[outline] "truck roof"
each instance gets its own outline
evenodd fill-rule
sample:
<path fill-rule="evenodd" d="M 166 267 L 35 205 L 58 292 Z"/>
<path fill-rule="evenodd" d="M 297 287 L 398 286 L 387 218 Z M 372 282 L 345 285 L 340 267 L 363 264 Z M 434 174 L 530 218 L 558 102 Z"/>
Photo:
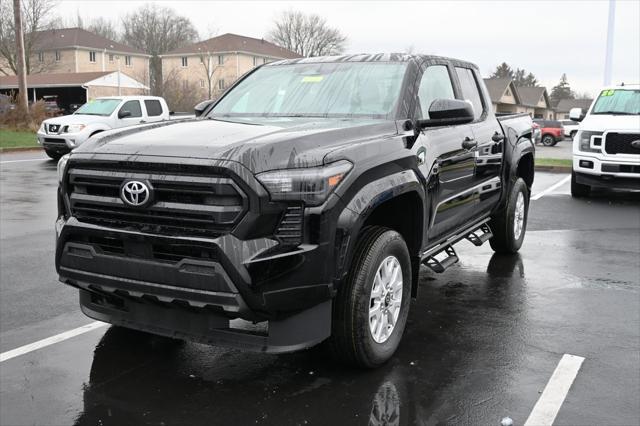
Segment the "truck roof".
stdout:
<path fill-rule="evenodd" d="M 420 63 L 431 60 L 444 60 L 450 62 L 454 65 L 477 69 L 479 68 L 473 63 L 452 58 L 431 55 L 396 53 L 378 53 L 376 54 L 356 54 L 336 56 L 323 56 L 304 58 L 289 59 L 273 62 L 264 66 L 282 65 L 286 65 L 302 63 L 320 63 L 324 62 L 328 63 L 345 62 L 413 62 Z"/>
<path fill-rule="evenodd" d="M 128 95 L 126 96 L 104 96 L 96 98 L 94 99 L 109 99 L 130 100 L 149 100 L 154 99 L 161 100 L 164 98 L 156 96 L 138 95 Z"/>

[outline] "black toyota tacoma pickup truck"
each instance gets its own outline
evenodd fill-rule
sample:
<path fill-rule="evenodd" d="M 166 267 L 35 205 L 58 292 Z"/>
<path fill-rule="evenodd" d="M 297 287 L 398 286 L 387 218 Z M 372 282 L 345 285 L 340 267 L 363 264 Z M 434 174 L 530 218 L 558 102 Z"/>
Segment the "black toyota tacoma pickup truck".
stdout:
<path fill-rule="evenodd" d="M 337 359 L 371 368 L 388 360 L 399 345 L 406 323 L 411 300 L 418 292 L 418 274 L 421 263 L 440 273 L 458 260 L 453 244 L 465 239 L 478 246 L 488 240 L 495 252 L 514 253 L 520 248 L 525 234 L 530 191 L 534 176 L 534 151 L 531 118 L 527 115 L 496 117 L 478 68 L 471 63 L 434 56 L 384 54 L 286 60 L 258 67 L 241 78 L 217 100 L 199 105 L 196 119 L 166 122 L 105 132 L 87 141 L 59 162 L 59 214 L 56 224 L 56 267 L 61 281 L 80 290 L 80 305 L 85 315 L 105 322 L 168 337 L 274 353 L 299 350 L 324 342 Z"/>

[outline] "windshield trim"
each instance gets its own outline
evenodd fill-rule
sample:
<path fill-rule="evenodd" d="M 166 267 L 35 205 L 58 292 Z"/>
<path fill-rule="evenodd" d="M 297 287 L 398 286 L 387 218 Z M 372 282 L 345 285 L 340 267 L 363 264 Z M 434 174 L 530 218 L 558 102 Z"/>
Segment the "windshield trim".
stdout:
<path fill-rule="evenodd" d="M 393 106 L 387 114 L 313 114 L 307 113 L 295 114 L 296 118 L 363 118 L 393 120 L 402 119 L 399 113 L 401 109 L 402 104 L 401 100 L 406 96 L 409 89 L 411 71 L 409 73 L 412 62 L 390 61 L 377 61 L 374 63 L 383 64 L 405 64 L 404 74 L 399 87 L 397 98 Z M 272 68 L 294 66 L 302 63 L 279 64 L 276 62 L 260 65 L 254 68 L 235 81 L 218 99 L 216 99 L 198 119 L 216 118 L 223 117 L 253 117 L 250 113 L 236 114 L 224 113 L 226 114 L 214 114 L 213 112 L 216 106 L 240 84 L 246 79 L 261 68 L 266 67 Z M 341 64 L 346 62 L 332 61 L 334 62 L 314 62 L 312 63 L 335 64 Z M 274 115 L 264 116 L 260 114 L 256 114 L 253 116 L 268 118 L 278 116 Z M 292 117 L 293 115 L 289 113 L 282 117 Z M 356 64 L 362 62 L 352 62 Z"/>

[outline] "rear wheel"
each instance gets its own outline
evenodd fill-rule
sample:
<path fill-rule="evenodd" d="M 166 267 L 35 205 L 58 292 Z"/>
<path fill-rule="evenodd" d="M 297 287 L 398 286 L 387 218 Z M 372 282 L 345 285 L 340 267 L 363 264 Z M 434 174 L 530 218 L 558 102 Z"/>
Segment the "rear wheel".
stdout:
<path fill-rule="evenodd" d="M 571 186 L 571 194 L 573 198 L 588 197 L 591 191 L 591 187 L 588 185 L 581 184 L 577 182 L 576 175 L 575 171 L 572 171 Z"/>
<path fill-rule="evenodd" d="M 544 135 L 542 138 L 542 144 L 546 146 L 553 146 L 557 143 L 556 142 L 555 138 L 551 135 Z"/>
<path fill-rule="evenodd" d="M 527 224 L 529 201 L 529 191 L 527 186 L 522 178 L 518 178 L 512 187 L 509 196 L 505 209 L 492 218 L 490 222 L 490 227 L 494 236 L 490 240 L 490 244 L 493 250 L 498 253 L 516 253 L 520 248 L 523 242 Z"/>
<path fill-rule="evenodd" d="M 364 230 L 359 239 L 352 265 L 346 281 L 342 285 L 334 301 L 332 328 L 332 335 L 328 342 L 329 348 L 335 358 L 342 362 L 363 367 L 372 368 L 383 364 L 394 354 L 401 340 L 406 323 L 410 304 L 411 266 L 408 250 L 405 242 L 401 235 L 394 231 L 383 227 L 371 227 Z"/>
<path fill-rule="evenodd" d="M 64 155 L 55 151 L 45 149 L 45 153 L 52 159 L 54 160 L 58 160 Z"/>

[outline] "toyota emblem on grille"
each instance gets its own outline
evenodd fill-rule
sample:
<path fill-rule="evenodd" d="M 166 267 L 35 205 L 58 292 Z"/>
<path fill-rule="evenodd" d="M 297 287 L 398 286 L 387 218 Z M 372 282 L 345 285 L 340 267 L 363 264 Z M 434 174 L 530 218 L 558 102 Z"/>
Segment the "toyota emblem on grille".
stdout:
<path fill-rule="evenodd" d="M 631 142 L 631 146 L 636 149 L 640 149 L 640 139 L 636 140 L 635 140 Z"/>
<path fill-rule="evenodd" d="M 150 199 L 151 193 L 149 186 L 143 182 L 134 180 L 125 182 L 122 186 L 121 191 L 121 197 L 124 202 L 129 205 L 137 207 L 145 205 Z"/>

